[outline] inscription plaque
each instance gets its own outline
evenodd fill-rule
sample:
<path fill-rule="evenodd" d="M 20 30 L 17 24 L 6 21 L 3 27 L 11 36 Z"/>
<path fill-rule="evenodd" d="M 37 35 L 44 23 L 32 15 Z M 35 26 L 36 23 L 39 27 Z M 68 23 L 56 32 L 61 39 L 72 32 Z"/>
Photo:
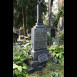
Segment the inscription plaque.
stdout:
<path fill-rule="evenodd" d="M 48 61 L 48 58 L 46 54 L 42 54 L 38 56 L 38 59 L 40 63 Z"/>
<path fill-rule="evenodd" d="M 33 32 L 34 34 L 34 36 L 32 36 L 32 46 L 34 50 L 41 49 L 46 49 L 47 47 L 47 36 L 46 29 L 44 27 L 43 29 L 39 29 L 31 30 L 35 32 Z"/>

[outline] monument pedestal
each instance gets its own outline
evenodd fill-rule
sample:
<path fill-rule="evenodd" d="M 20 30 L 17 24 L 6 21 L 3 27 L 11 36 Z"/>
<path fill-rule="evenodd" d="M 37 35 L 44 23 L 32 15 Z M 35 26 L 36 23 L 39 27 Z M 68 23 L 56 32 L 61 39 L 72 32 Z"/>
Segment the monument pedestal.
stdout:
<path fill-rule="evenodd" d="M 44 54 L 48 55 L 49 54 L 49 50 L 47 48 L 47 33 L 46 28 L 42 25 L 44 24 L 36 24 L 31 30 L 31 44 L 32 42 L 31 47 L 32 47 L 31 54 L 33 58 L 33 60 L 38 60 L 38 56 Z"/>
<path fill-rule="evenodd" d="M 44 54 L 46 54 L 48 57 L 49 53 L 49 50 L 47 49 L 44 49 L 40 50 L 35 50 L 37 51 L 32 50 L 31 53 L 31 54 L 33 58 L 33 60 L 38 60 L 38 56 Z"/>

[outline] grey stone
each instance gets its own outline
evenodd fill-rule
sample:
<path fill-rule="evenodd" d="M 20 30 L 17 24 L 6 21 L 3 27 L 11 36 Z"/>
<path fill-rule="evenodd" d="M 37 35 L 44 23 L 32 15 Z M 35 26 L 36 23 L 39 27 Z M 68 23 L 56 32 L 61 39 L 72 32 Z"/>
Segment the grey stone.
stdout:
<path fill-rule="evenodd" d="M 32 48 L 33 50 L 44 49 L 48 48 L 47 47 L 47 33 L 45 28 L 32 28 L 31 33 L 32 38 L 31 36 Z"/>
<path fill-rule="evenodd" d="M 35 67 L 40 65 L 39 61 L 33 61 L 32 63 L 32 67 L 34 67 L 35 69 Z"/>
<path fill-rule="evenodd" d="M 42 69 L 45 67 L 41 66 L 38 66 L 38 71 L 44 70 Z"/>
<path fill-rule="evenodd" d="M 39 66 L 40 65 L 39 61 L 28 60 L 28 65 L 32 67 Z"/>
<path fill-rule="evenodd" d="M 37 6 L 37 23 L 43 23 L 42 20 L 41 16 L 42 14 L 42 8 L 41 1 Z"/>
<path fill-rule="evenodd" d="M 38 60 L 38 55 L 43 54 L 47 54 L 48 55 L 49 54 L 49 50 L 47 48 L 47 33 L 46 29 L 43 25 L 37 26 L 36 25 L 32 28 L 31 33 L 31 48 L 32 46 L 31 54 L 33 58 L 33 60 Z M 41 26 L 41 27 L 40 28 L 40 26 Z"/>
<path fill-rule="evenodd" d="M 28 74 L 31 74 L 35 72 L 34 68 L 30 68 L 29 70 L 28 68 Z"/>
<path fill-rule="evenodd" d="M 47 49 L 47 31 L 44 25 L 43 25 L 42 18 L 41 18 L 41 15 L 42 15 L 42 6 L 41 6 L 41 2 L 37 5 L 37 22 L 34 27 L 31 29 L 31 47 L 32 47 L 31 54 L 32 55 L 33 61 L 38 61 L 38 57 L 39 55 L 46 54 L 47 56 L 46 59 L 47 59 L 49 53 L 49 50 Z M 41 58 L 39 58 L 40 59 L 39 62 L 40 62 Z M 43 61 L 46 61 L 43 59 Z M 44 57 L 43 57 L 44 58 Z M 41 62 L 42 62 L 42 61 Z"/>
<path fill-rule="evenodd" d="M 35 72 L 35 71 L 39 71 L 43 70 L 44 67 L 42 66 L 36 66 L 34 69 L 33 67 L 28 70 L 28 74 L 31 74 Z"/>
<path fill-rule="evenodd" d="M 42 54 L 38 56 L 38 59 L 40 63 L 45 62 L 49 61 L 48 60 L 48 58 L 46 54 Z"/>
<path fill-rule="evenodd" d="M 39 71 L 43 70 L 44 67 L 40 65 L 44 62 L 44 64 L 47 60 L 48 61 L 49 50 L 47 48 L 47 31 L 44 25 L 43 24 L 41 16 L 42 14 L 42 7 L 40 2 L 37 6 L 37 22 L 35 26 L 31 29 L 31 45 L 32 49 L 30 54 L 31 54 L 33 59 L 31 60 L 33 61 L 29 61 L 29 64 L 33 67 L 28 70 L 28 74 L 34 73 L 35 71 Z"/>
<path fill-rule="evenodd" d="M 32 50 L 31 53 L 31 54 L 33 58 L 33 60 L 38 60 L 38 56 L 42 54 L 50 55 L 49 54 L 49 50 L 47 49 L 42 49 L 40 50 L 35 50 L 37 51 Z"/>

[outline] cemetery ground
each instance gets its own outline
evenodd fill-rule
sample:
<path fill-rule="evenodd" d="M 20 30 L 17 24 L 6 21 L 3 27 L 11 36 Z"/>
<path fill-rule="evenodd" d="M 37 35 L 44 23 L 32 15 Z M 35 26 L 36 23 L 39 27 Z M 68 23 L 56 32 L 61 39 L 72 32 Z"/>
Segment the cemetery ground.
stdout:
<path fill-rule="evenodd" d="M 47 12 L 47 6 L 43 0 L 38 0 L 38 3 L 36 0 L 30 1 L 32 0 L 25 1 L 27 2 L 20 0 L 21 1 L 15 0 L 17 1 L 14 1 L 14 19 L 14 25 L 12 25 L 18 29 L 18 31 L 15 31 L 15 28 L 14 31 L 16 33 L 13 33 L 13 77 L 64 77 L 64 33 L 62 29 L 64 29 L 63 26 L 63 25 L 60 27 L 58 23 L 60 17 L 64 17 L 64 10 L 63 12 L 64 6 L 61 6 L 59 11 L 57 15 L 58 16 L 52 15 L 51 16 L 52 11 L 50 14 L 49 9 Z M 45 13 L 49 12 L 48 16 L 48 20 L 45 19 Z M 56 30 L 62 33 L 57 33 L 56 35 Z M 53 6 L 52 5 L 52 4 L 50 5 L 48 2 L 48 6 Z M 30 37 L 28 36 L 29 32 L 31 34 Z M 37 10 L 37 17 L 36 14 L 36 8 Z M 22 27 L 23 31 L 22 33 L 21 29 Z M 37 23 L 36 20 L 36 16 L 37 18 Z M 61 29 L 61 31 L 60 31 L 59 26 Z M 19 40 L 16 39 L 19 37 Z M 50 18 L 54 19 L 54 20 L 50 20 L 52 19 Z M 58 28 L 57 30 L 57 26 L 58 24 Z M 52 22 L 54 24 L 51 24 Z M 35 25 L 35 26 L 32 25 L 36 24 Z M 23 40 L 24 38 L 26 40 Z M 47 22 L 42 22 L 45 21 Z M 51 21 L 51 23 L 49 22 Z M 20 40 L 21 38 L 22 40 Z M 36 2 L 33 2 L 34 1 Z M 52 18 L 53 17 L 55 18 Z M 54 27 L 51 27 L 52 26 Z M 32 31 L 29 31 L 30 30 Z M 26 37 L 27 36 L 29 37 Z"/>
<path fill-rule="evenodd" d="M 51 43 L 50 47 L 48 44 L 49 54 L 50 58 L 52 55 L 53 59 L 45 64 L 47 65 L 43 67 L 45 68 L 41 71 L 37 71 L 31 74 L 28 74 L 28 69 L 31 68 L 28 64 L 28 60 L 32 60 L 32 56 L 28 54 L 30 53 L 29 52 L 31 49 L 31 41 L 29 40 L 25 40 L 27 41 L 18 41 L 17 43 L 13 44 L 13 77 L 64 77 L 64 45 L 62 45 L 63 43 L 60 45 L 56 45 L 54 47 Z"/>

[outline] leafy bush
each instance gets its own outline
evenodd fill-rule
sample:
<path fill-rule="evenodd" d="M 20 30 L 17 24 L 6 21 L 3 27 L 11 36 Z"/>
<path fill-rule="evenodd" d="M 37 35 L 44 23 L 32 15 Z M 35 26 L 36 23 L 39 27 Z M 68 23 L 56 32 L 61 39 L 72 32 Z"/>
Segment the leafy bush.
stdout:
<path fill-rule="evenodd" d="M 52 67 L 52 61 L 51 61 L 47 63 L 47 65 L 49 68 L 50 70 Z"/>
<path fill-rule="evenodd" d="M 57 14 L 58 15 L 54 15 L 53 26 L 57 27 L 57 26 L 60 16 L 63 17 L 64 17 L 64 3 L 60 8 L 59 6 L 59 10 Z"/>
<path fill-rule="evenodd" d="M 29 67 L 24 63 L 23 62 L 22 67 L 20 64 L 20 66 L 15 64 L 14 62 L 13 64 L 13 76 L 16 77 L 20 77 L 25 76 L 26 73 L 27 75 L 27 71 Z"/>
<path fill-rule="evenodd" d="M 57 59 L 64 64 L 64 46 L 62 44 L 61 46 L 55 45 L 56 46 L 51 46 L 49 49 L 49 53 L 51 53 L 52 52 L 54 59 Z"/>
<path fill-rule="evenodd" d="M 64 32 L 62 32 L 60 36 L 60 40 L 64 40 Z"/>
<path fill-rule="evenodd" d="M 26 49 L 24 49 L 20 48 L 22 49 L 15 47 L 13 47 L 13 76 L 16 77 L 24 77 L 27 73 L 27 69 L 28 71 L 29 67 L 26 62 L 27 62 L 27 60 L 31 58 L 31 55 L 28 54 L 28 50 Z"/>
<path fill-rule="evenodd" d="M 49 72 L 51 73 L 47 73 L 43 75 L 41 76 L 43 77 L 55 77 L 55 72 Z"/>

